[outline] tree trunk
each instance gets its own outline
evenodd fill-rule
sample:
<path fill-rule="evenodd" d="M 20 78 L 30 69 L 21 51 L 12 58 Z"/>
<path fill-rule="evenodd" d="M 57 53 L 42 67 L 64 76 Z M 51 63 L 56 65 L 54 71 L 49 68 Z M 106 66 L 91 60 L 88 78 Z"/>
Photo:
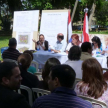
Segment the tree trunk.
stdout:
<path fill-rule="evenodd" d="M 73 9 L 72 16 L 71 16 L 71 25 L 73 21 L 73 18 L 74 18 L 75 12 L 78 4 L 78 0 L 76 0 L 75 5 L 74 5 L 74 9 Z M 71 26 L 72 26 L 72 25 Z"/>
<path fill-rule="evenodd" d="M 90 32 L 91 30 L 91 24 L 94 13 L 95 12 L 96 4 L 93 3 L 91 10 L 91 12 L 89 18 L 89 23 L 88 21 L 89 27 Z"/>

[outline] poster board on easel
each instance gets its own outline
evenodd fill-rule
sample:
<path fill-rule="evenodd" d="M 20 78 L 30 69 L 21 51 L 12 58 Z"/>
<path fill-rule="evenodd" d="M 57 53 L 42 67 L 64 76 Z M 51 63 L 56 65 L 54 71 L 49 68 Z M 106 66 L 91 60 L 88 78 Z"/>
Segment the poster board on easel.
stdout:
<path fill-rule="evenodd" d="M 45 38 L 45 40 L 46 40 L 50 43 L 48 44 L 54 46 L 55 42 L 56 44 L 57 38 L 57 34 L 59 33 L 63 33 L 64 37 L 64 41 L 68 42 L 67 41 L 67 33 L 68 19 L 68 11 L 70 10 L 43 10 L 42 12 L 41 23 L 40 30 L 40 34 L 44 34 Z"/>
<path fill-rule="evenodd" d="M 14 14 L 13 30 L 13 34 L 12 37 L 15 37 L 17 41 L 17 49 L 21 52 L 25 51 L 23 50 L 28 50 L 35 49 L 35 44 L 32 40 L 32 39 L 36 39 L 37 41 L 38 37 L 38 31 L 39 15 L 39 10 L 34 10 L 32 11 L 15 11 Z"/>

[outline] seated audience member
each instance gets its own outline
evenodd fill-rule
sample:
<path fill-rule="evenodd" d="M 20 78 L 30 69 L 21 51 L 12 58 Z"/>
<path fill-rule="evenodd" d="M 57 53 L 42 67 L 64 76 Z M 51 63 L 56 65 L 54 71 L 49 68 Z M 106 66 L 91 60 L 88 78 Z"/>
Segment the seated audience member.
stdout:
<path fill-rule="evenodd" d="M 43 80 L 39 86 L 39 88 L 49 90 L 48 85 L 48 76 L 50 72 L 50 70 L 53 66 L 61 64 L 59 60 L 56 58 L 49 58 L 46 62 L 45 64 L 42 72 L 42 76 Z"/>
<path fill-rule="evenodd" d="M 34 41 L 32 42 L 35 42 L 35 48 L 43 51 L 46 50 L 44 51 L 48 50 L 48 45 L 49 47 L 48 42 L 49 41 L 46 41 L 44 36 L 45 35 L 41 34 L 39 36 L 39 41 L 37 41 L 37 43 L 35 39 L 31 39 Z"/>
<path fill-rule="evenodd" d="M 55 53 L 64 52 L 66 47 L 66 42 L 64 40 L 64 35 L 61 33 L 60 32 L 57 36 L 57 41 L 55 45 L 53 46 L 55 47 L 51 47 L 51 50 L 55 52 Z"/>
<path fill-rule="evenodd" d="M 18 57 L 22 54 L 20 53 L 19 52 L 16 48 L 17 44 L 17 42 L 15 38 L 11 38 L 9 41 L 9 45 L 8 43 L 9 47 L 8 49 L 4 51 L 2 55 L 3 59 L 9 59 L 16 60 L 17 62 Z"/>
<path fill-rule="evenodd" d="M 66 52 L 67 54 L 68 52 L 73 45 L 80 46 L 81 48 L 81 41 L 79 40 L 79 36 L 77 34 L 73 34 L 71 37 L 72 41 L 73 42 L 71 42 L 67 45 Z"/>
<path fill-rule="evenodd" d="M 96 50 L 102 51 L 105 50 L 105 45 L 101 43 L 101 41 L 99 37 L 95 36 L 92 38 L 92 47 L 93 51 Z"/>
<path fill-rule="evenodd" d="M 83 61 L 87 59 L 92 58 L 92 46 L 90 42 L 84 42 L 83 44 L 82 42 L 81 49 L 82 50 L 81 57 L 82 62 Z"/>
<path fill-rule="evenodd" d="M 48 85 L 51 92 L 51 94 L 44 96 L 41 97 L 37 99 L 34 103 L 34 104 L 32 108 L 92 108 L 92 107 L 91 103 L 88 102 L 76 96 L 76 94 L 72 88 L 75 80 L 75 72 L 70 66 L 66 65 L 57 65 L 53 67 L 50 72 L 48 81 Z"/>
<path fill-rule="evenodd" d="M 18 57 L 18 62 L 21 73 L 22 78 L 23 78 L 21 82 L 21 84 L 27 86 L 31 88 L 34 88 L 38 86 L 38 82 L 39 82 L 38 78 L 34 75 L 28 72 L 27 71 L 27 70 L 29 67 L 31 63 L 32 59 L 32 57 L 28 54 L 23 54 Z"/>
<path fill-rule="evenodd" d="M 82 65 L 83 75 L 82 77 L 82 81 L 78 83 L 77 84 L 75 88 L 75 93 L 76 91 L 77 95 L 81 95 L 89 97 L 91 97 L 100 101 L 104 101 L 107 105 L 108 108 L 108 88 L 107 84 L 104 79 L 103 75 L 103 71 L 101 66 L 99 62 L 95 59 L 91 58 L 86 60 L 85 60 Z M 97 108 L 97 107 L 101 108 L 98 106 L 94 106 L 94 108 L 96 107 Z"/>
<path fill-rule="evenodd" d="M 35 67 L 31 66 L 28 66 L 30 67 L 26 70 L 29 72 L 33 73 L 33 74 L 37 72 Z M 30 50 L 26 50 L 22 53 L 25 54 L 30 54 L 32 58 L 33 61 L 33 55 L 31 51 Z"/>
<path fill-rule="evenodd" d="M 68 59 L 70 60 L 68 60 L 64 63 L 70 66 L 75 70 L 76 74 L 76 78 L 78 78 L 82 79 L 82 68 L 81 70 L 82 62 L 84 62 L 80 60 L 81 52 L 81 48 L 78 46 L 75 46 L 71 47 L 68 54 Z"/>
<path fill-rule="evenodd" d="M 107 83 L 108 85 L 108 69 L 103 75 L 105 80 Z M 108 66 L 108 56 L 107 58 L 107 68 Z"/>
<path fill-rule="evenodd" d="M 20 88 L 20 85 L 22 78 L 20 74 L 20 71 L 18 66 L 13 62 L 2 62 L 0 65 L 0 108 L 30 108 L 30 107 L 26 100 L 24 96 L 13 91 L 14 90 L 16 90 Z"/>

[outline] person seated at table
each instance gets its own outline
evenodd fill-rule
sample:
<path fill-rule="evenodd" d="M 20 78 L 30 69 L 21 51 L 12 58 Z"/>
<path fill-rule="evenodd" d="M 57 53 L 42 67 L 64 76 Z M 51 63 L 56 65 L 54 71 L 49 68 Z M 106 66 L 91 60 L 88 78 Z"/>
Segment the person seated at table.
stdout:
<path fill-rule="evenodd" d="M 51 92 L 49 95 L 42 96 L 35 100 L 35 101 L 32 108 L 92 108 L 92 107 L 91 103 L 82 99 L 78 97 L 72 88 L 75 80 L 75 76 L 76 76 L 75 72 L 70 66 L 66 65 L 57 65 L 51 68 L 48 80 L 48 85 Z"/>
<path fill-rule="evenodd" d="M 108 69 L 103 75 L 105 80 L 107 83 L 108 85 Z M 108 66 L 108 56 L 107 58 L 107 68 Z"/>
<path fill-rule="evenodd" d="M 33 74 L 37 72 L 36 68 L 32 66 L 28 66 L 30 67 L 26 70 L 29 72 L 33 73 Z M 33 61 L 33 55 L 31 51 L 30 50 L 26 50 L 22 53 L 25 54 L 30 54 L 30 55 Z"/>
<path fill-rule="evenodd" d="M 73 45 L 80 46 L 81 48 L 81 41 L 79 40 L 79 36 L 76 34 L 74 34 L 70 37 L 72 38 L 72 42 L 68 43 L 67 47 L 66 48 L 66 53 L 68 53 L 68 52 Z"/>
<path fill-rule="evenodd" d="M 95 59 L 91 58 L 86 60 L 85 60 L 82 65 L 83 74 L 82 77 L 82 81 L 81 81 L 76 84 L 75 91 L 77 94 L 78 95 L 82 95 L 87 97 L 91 97 L 100 101 L 102 101 L 106 103 L 108 108 L 108 88 L 107 84 L 104 79 L 103 75 L 103 71 L 101 66 L 99 62 Z M 93 107 L 95 108 L 95 106 Z"/>
<path fill-rule="evenodd" d="M 84 62 L 80 60 L 81 52 L 81 48 L 78 46 L 72 46 L 69 51 L 68 56 L 68 60 L 64 63 L 70 66 L 75 70 L 76 74 L 76 78 L 78 78 L 82 79 L 82 68 L 81 70 L 82 62 Z"/>
<path fill-rule="evenodd" d="M 84 42 L 83 44 L 82 42 L 81 49 L 82 50 L 80 59 L 83 61 L 87 59 L 92 58 L 92 46 L 90 42 Z"/>
<path fill-rule="evenodd" d="M 18 57 L 22 54 L 16 49 L 17 45 L 17 40 L 15 38 L 11 38 L 10 40 L 9 38 L 9 45 L 8 43 L 9 47 L 9 48 L 3 52 L 2 57 L 4 59 L 9 59 L 16 60 L 17 62 Z"/>
<path fill-rule="evenodd" d="M 38 86 L 38 84 L 39 80 L 38 80 L 37 76 L 34 75 L 28 72 L 27 71 L 27 70 L 29 67 L 31 63 L 32 59 L 33 58 L 29 55 L 31 54 L 25 54 L 27 53 L 20 55 L 18 58 L 18 63 L 21 73 L 22 79 L 23 77 L 21 84 L 27 86 L 31 88 L 34 88 Z"/>
<path fill-rule="evenodd" d="M 92 47 L 93 51 L 96 50 L 100 51 L 104 51 L 105 49 L 105 45 L 101 43 L 101 41 L 99 37 L 95 36 L 92 38 Z"/>
<path fill-rule="evenodd" d="M 48 85 L 48 76 L 50 72 L 50 69 L 54 66 L 60 64 L 61 64 L 59 60 L 57 58 L 51 57 L 53 58 L 49 58 L 46 62 L 42 71 L 42 76 L 43 80 L 44 81 L 40 82 L 39 88 L 49 90 Z"/>
<path fill-rule="evenodd" d="M 35 42 L 37 41 L 34 39 L 32 39 L 35 44 L 35 47 L 36 49 L 44 51 L 45 49 L 45 51 L 48 50 L 48 45 L 49 47 L 48 41 L 46 41 L 44 36 L 45 35 L 41 34 L 39 36 L 39 41 Z"/>
<path fill-rule="evenodd" d="M 64 40 L 64 35 L 61 33 L 60 32 L 57 36 L 57 41 L 55 45 L 53 46 L 55 47 L 52 47 L 50 46 L 52 52 L 53 50 L 55 53 L 64 52 L 66 47 L 66 42 Z"/>

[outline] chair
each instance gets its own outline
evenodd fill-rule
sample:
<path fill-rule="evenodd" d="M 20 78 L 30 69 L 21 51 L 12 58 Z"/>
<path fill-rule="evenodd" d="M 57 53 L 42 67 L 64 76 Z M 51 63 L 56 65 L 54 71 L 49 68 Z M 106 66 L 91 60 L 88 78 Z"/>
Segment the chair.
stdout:
<path fill-rule="evenodd" d="M 38 72 L 38 63 L 36 61 L 32 61 L 31 64 L 31 66 L 35 67 Z"/>
<path fill-rule="evenodd" d="M 108 71 L 108 68 L 102 68 L 103 71 Z"/>
<path fill-rule="evenodd" d="M 39 81 L 42 81 L 43 80 L 42 76 L 42 72 L 37 72 L 33 74 L 36 75 L 38 77 Z"/>
<path fill-rule="evenodd" d="M 3 59 L 4 62 L 15 62 L 18 66 L 18 62 L 16 60 L 8 59 Z"/>
<path fill-rule="evenodd" d="M 21 90 L 23 90 L 27 91 L 28 95 L 28 98 L 30 106 L 34 105 L 33 104 L 33 102 L 32 91 L 29 87 L 22 85 L 21 85 L 19 90 L 18 88 L 18 93 L 21 94 Z"/>
<path fill-rule="evenodd" d="M 36 93 L 37 94 L 37 98 L 41 96 L 50 94 L 50 91 L 45 90 L 37 88 L 32 88 L 33 93 Z"/>
<path fill-rule="evenodd" d="M 73 88 L 74 89 L 76 84 L 82 80 L 83 79 L 76 78 L 74 83 Z"/>
<path fill-rule="evenodd" d="M 94 108 L 95 108 L 95 105 L 98 105 L 102 107 L 103 108 L 107 108 L 107 107 L 106 103 L 92 98 L 84 96 L 78 95 L 78 97 L 79 97 L 90 102 L 93 106 L 94 104 Z"/>

